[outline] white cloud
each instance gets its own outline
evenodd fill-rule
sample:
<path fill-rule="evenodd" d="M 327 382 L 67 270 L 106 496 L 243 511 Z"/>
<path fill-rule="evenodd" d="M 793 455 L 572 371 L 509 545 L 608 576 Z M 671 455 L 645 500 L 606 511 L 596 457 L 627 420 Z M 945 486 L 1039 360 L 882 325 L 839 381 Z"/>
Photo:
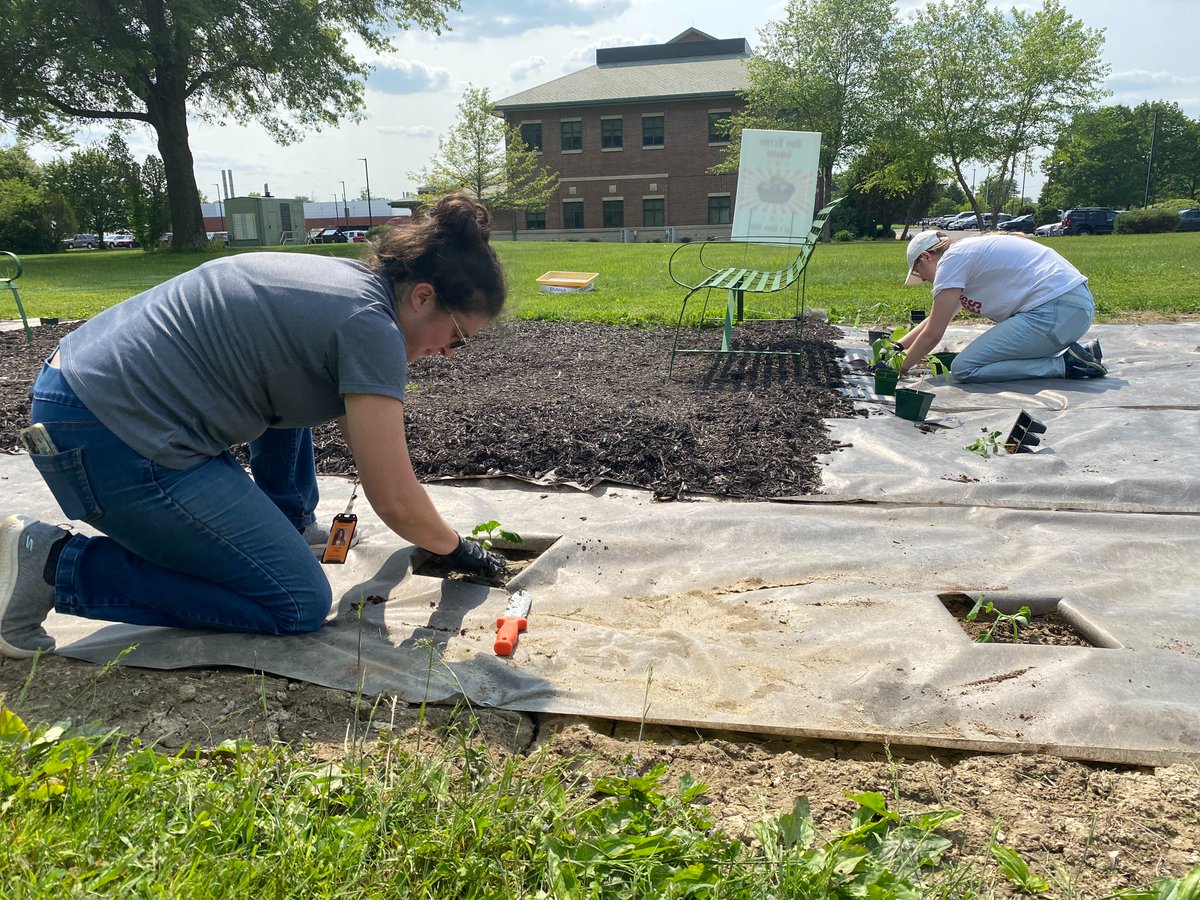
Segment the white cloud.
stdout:
<path fill-rule="evenodd" d="M 445 91 L 451 85 L 451 75 L 446 69 L 425 64 L 421 62 L 404 59 L 389 60 L 380 59 L 371 73 L 367 82 L 368 88 L 387 94 L 409 94 Z"/>
<path fill-rule="evenodd" d="M 546 64 L 545 58 L 541 56 L 536 55 L 514 63 L 508 69 L 510 79 L 514 81 L 523 81 L 542 70 Z"/>
<path fill-rule="evenodd" d="M 473 4 L 468 12 L 450 14 L 447 19 L 451 30 L 444 35 L 452 40 L 472 40 L 521 35 L 541 28 L 589 26 L 618 17 L 630 9 L 632 0 L 506 0 L 499 2 Z"/>
<path fill-rule="evenodd" d="M 596 49 L 603 48 L 638 46 L 660 43 L 665 39 L 651 34 L 643 34 L 639 36 L 613 35 L 593 39 L 588 43 L 579 45 L 565 56 L 560 69 L 565 75 L 593 65 L 596 61 Z M 581 36 L 585 41 L 587 36 Z"/>
<path fill-rule="evenodd" d="M 426 138 L 435 136 L 438 132 L 434 127 L 427 125 L 382 125 L 375 128 L 378 133 L 386 135 L 394 135 L 408 137 Z"/>

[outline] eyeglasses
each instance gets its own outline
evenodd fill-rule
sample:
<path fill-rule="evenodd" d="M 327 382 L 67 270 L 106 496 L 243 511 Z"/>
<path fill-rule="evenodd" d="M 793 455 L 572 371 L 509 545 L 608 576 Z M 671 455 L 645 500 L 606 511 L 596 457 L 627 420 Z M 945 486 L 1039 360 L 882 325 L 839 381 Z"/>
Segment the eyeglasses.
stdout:
<path fill-rule="evenodd" d="M 447 312 L 451 319 L 457 334 L 456 338 L 450 341 L 448 345 L 449 349 L 456 350 L 465 347 L 467 343 L 467 338 L 453 313 L 447 310 Z"/>

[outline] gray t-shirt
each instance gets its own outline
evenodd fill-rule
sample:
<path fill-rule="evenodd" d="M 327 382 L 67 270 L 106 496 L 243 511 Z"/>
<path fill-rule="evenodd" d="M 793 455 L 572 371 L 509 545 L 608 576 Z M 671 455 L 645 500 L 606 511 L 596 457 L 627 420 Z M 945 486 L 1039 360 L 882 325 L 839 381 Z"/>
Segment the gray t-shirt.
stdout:
<path fill-rule="evenodd" d="M 357 261 L 292 253 L 250 253 L 215 259 L 102 312 L 62 339 L 59 364 L 67 381 L 98 420 L 139 454 L 168 468 L 184 469 L 220 454 L 231 445 L 252 440 L 271 427 L 291 428 L 315 426 L 345 414 L 345 393 L 379 394 L 403 400 L 407 376 L 406 342 L 397 320 L 391 286 Z"/>

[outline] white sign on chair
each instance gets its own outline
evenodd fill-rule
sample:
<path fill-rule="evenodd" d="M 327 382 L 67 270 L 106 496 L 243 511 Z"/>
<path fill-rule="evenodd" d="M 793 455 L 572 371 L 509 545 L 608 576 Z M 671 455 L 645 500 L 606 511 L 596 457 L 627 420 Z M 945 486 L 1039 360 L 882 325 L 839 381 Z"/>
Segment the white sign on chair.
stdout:
<path fill-rule="evenodd" d="M 810 230 L 814 216 L 821 133 L 754 129 L 742 131 L 737 190 L 731 240 L 760 243 L 794 243 L 804 239 Z"/>

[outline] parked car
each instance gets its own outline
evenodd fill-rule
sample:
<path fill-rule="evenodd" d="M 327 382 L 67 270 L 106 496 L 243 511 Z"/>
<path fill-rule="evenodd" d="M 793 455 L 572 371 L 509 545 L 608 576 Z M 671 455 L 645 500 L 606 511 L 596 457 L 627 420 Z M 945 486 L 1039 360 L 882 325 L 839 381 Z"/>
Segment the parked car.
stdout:
<path fill-rule="evenodd" d="M 228 246 L 228 232 L 224 231 L 219 231 L 215 232 L 207 232 L 207 237 L 210 242 L 214 240 L 221 240 L 225 246 Z"/>
<path fill-rule="evenodd" d="M 130 249 L 140 246 L 131 233 L 114 233 L 104 235 L 104 245 L 111 248 L 126 249 Z"/>
<path fill-rule="evenodd" d="M 1062 222 L 1062 234 L 1071 235 L 1082 235 L 1109 234 L 1113 232 L 1117 212 L 1110 208 L 1100 207 L 1068 208 Z"/>
<path fill-rule="evenodd" d="M 99 244 L 99 240 L 95 234 L 76 234 L 63 240 L 63 245 L 67 248 L 78 249 L 82 248 L 93 249 Z"/>
<path fill-rule="evenodd" d="M 1177 231 L 1200 231 L 1200 208 L 1184 210 L 1180 212 L 1180 220 Z"/>
<path fill-rule="evenodd" d="M 367 242 L 368 238 L 367 237 L 368 232 L 365 230 L 348 230 L 345 233 L 350 242 L 359 243 Z"/>
<path fill-rule="evenodd" d="M 1006 221 L 1001 221 L 997 226 L 997 230 L 1007 232 L 1018 232 L 1031 234 L 1035 232 L 1034 218 L 1032 214 L 1027 214 L 1013 218 Z"/>
<path fill-rule="evenodd" d="M 1038 236 L 1046 237 L 1053 236 L 1057 236 L 1062 234 L 1062 221 L 1059 222 L 1049 223 L 1036 227 L 1034 233 Z"/>
<path fill-rule="evenodd" d="M 977 227 L 977 219 L 974 211 L 966 211 L 958 214 L 947 223 L 946 230 L 967 230 Z"/>
<path fill-rule="evenodd" d="M 328 227 L 320 229 L 314 236 L 309 238 L 309 243 L 319 244 L 330 243 L 348 243 L 349 239 L 345 229 L 341 227 Z"/>

